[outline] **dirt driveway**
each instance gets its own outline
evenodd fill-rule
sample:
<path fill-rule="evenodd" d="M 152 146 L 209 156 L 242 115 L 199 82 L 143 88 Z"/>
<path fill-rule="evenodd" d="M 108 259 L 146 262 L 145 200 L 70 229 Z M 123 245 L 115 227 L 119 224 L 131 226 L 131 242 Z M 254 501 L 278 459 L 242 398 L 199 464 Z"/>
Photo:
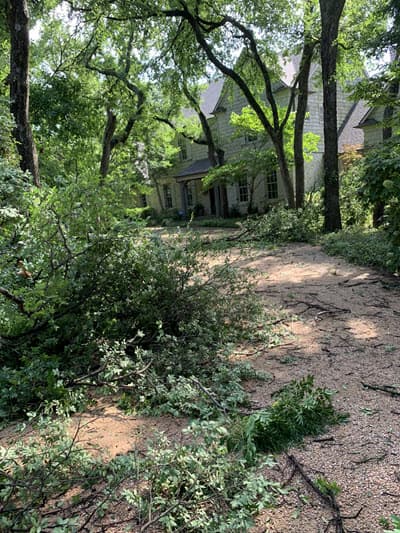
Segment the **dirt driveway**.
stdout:
<path fill-rule="evenodd" d="M 273 252 L 258 252 L 254 258 L 240 261 L 242 265 L 256 269 L 261 274 L 257 291 L 267 306 L 276 305 L 296 316 L 298 320 L 288 321 L 287 325 L 293 335 L 280 346 L 250 359 L 256 367 L 271 373 L 274 378 L 272 385 L 258 384 L 253 386 L 253 398 L 262 404 L 269 403 L 271 390 L 277 390 L 290 380 L 313 374 L 318 385 L 335 390 L 334 403 L 338 409 L 349 413 L 349 422 L 332 428 L 321 438 L 307 439 L 304 447 L 290 450 L 312 480 L 323 477 L 338 484 L 341 490 L 337 498 L 342 515 L 352 517 L 343 521 L 347 531 L 370 533 L 383 531 L 382 519 L 400 511 L 400 286 L 394 277 L 385 277 L 369 269 L 352 266 L 339 258 L 328 257 L 317 247 L 306 245 L 292 245 Z M 308 490 L 306 482 L 297 473 L 290 484 L 295 490 L 285 497 L 279 508 L 260 518 L 254 531 L 313 533 L 336 530 L 333 523 L 326 530 L 333 513 L 312 490 Z M 289 479 L 293 469 L 283 455 L 279 460 L 279 471 L 276 477 L 282 481 Z M 382 390 L 374 390 L 374 386 L 385 388 L 394 386 L 399 393 L 396 397 Z"/>

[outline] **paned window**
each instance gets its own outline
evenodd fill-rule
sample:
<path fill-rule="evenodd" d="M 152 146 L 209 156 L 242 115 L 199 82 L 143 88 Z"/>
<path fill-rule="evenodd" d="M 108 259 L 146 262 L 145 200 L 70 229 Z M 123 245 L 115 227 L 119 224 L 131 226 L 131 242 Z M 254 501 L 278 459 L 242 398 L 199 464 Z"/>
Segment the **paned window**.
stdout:
<path fill-rule="evenodd" d="M 164 196 L 165 208 L 168 209 L 173 207 L 172 194 L 171 186 L 169 185 L 164 185 L 163 188 Z"/>
<path fill-rule="evenodd" d="M 187 203 L 188 207 L 193 207 L 194 203 L 194 188 L 193 184 L 189 183 L 187 186 Z"/>
<path fill-rule="evenodd" d="M 273 170 L 268 173 L 266 177 L 267 193 L 267 198 L 270 199 L 277 199 L 278 197 L 278 185 L 277 174 L 276 170 Z"/>
<path fill-rule="evenodd" d="M 247 178 L 242 178 L 238 183 L 239 197 L 239 201 L 242 202 L 248 202 L 249 198 L 249 192 L 248 187 Z"/>

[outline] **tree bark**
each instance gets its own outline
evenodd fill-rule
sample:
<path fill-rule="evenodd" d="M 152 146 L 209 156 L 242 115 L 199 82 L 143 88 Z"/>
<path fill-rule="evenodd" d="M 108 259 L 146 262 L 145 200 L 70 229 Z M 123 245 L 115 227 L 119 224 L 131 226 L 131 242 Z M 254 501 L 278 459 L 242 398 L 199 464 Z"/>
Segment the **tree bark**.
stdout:
<path fill-rule="evenodd" d="M 287 202 L 290 209 L 295 209 L 294 189 L 284 149 L 283 133 L 279 131 L 278 135 L 273 135 L 272 140 L 276 154 L 279 168 L 285 192 Z"/>
<path fill-rule="evenodd" d="M 20 156 L 20 166 L 23 171 L 29 171 L 32 175 L 35 185 L 40 187 L 40 179 L 37 153 L 30 124 L 29 115 L 29 14 L 27 0 L 12 0 L 8 2 L 8 21 L 10 36 L 10 111 L 14 118 L 16 124 L 13 134 L 17 144 L 17 149 Z"/>
<path fill-rule="evenodd" d="M 309 77 L 313 54 L 317 42 L 310 40 L 309 36 L 305 35 L 305 39 L 303 49 L 300 65 L 298 81 L 298 98 L 297 105 L 294 128 L 294 151 L 295 173 L 296 208 L 302 208 L 304 204 L 305 184 L 305 168 L 303 144 L 304 130 L 304 125 L 307 111 L 308 97 L 308 87 Z"/>
<path fill-rule="evenodd" d="M 321 16 L 321 58 L 323 93 L 324 121 L 324 211 L 324 228 L 327 233 L 342 229 L 339 198 L 338 139 L 337 116 L 337 89 L 336 76 L 337 54 L 337 42 L 340 18 L 344 8 L 345 0 L 319 0 Z"/>
<path fill-rule="evenodd" d="M 108 173 L 112 149 L 112 142 L 116 128 L 117 120 L 116 116 L 111 109 L 107 108 L 107 120 L 104 132 L 102 147 L 102 154 L 100 166 L 100 175 L 102 180 L 104 180 Z"/>

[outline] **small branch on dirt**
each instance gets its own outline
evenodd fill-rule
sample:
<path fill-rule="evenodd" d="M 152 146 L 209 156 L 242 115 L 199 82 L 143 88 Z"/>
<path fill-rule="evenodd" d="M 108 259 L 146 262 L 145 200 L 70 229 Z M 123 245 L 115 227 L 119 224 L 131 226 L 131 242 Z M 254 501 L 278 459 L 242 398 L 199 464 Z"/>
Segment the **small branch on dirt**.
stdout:
<path fill-rule="evenodd" d="M 336 533 L 346 533 L 343 521 L 346 519 L 353 519 L 358 517 L 361 512 L 362 508 L 353 516 L 342 516 L 340 508 L 332 491 L 322 492 L 312 479 L 311 479 L 297 460 L 293 455 L 285 454 L 288 460 L 294 468 L 294 472 L 298 472 L 303 479 L 307 484 L 332 511 L 333 517 L 329 522 L 325 530 L 327 532 L 331 524 L 335 526 Z"/>
<path fill-rule="evenodd" d="M 339 286 L 345 286 L 349 288 L 358 286 L 369 285 L 375 284 L 381 282 L 381 279 L 369 279 L 361 280 L 357 282 L 351 283 L 352 279 L 348 279 L 338 283 Z"/>
<path fill-rule="evenodd" d="M 319 321 L 322 320 L 322 316 L 325 315 L 334 315 L 340 313 L 350 313 L 350 310 L 346 309 L 342 309 L 344 310 L 327 310 L 321 311 L 316 314 L 314 318 L 315 321 Z"/>
<path fill-rule="evenodd" d="M 359 460 L 353 461 L 352 462 L 358 465 L 363 464 L 370 462 L 375 461 L 379 462 L 387 457 L 387 453 L 383 453 L 383 454 L 379 456 L 365 457 Z"/>
<path fill-rule="evenodd" d="M 351 313 L 351 309 L 342 308 L 335 306 L 331 309 L 328 309 L 322 305 L 318 303 L 301 300 L 294 300 L 291 302 L 295 305 L 305 305 L 306 309 L 297 314 L 301 314 L 311 309 L 317 309 L 321 311 L 316 316 L 326 314 L 347 313 Z"/>
<path fill-rule="evenodd" d="M 362 382 L 361 381 L 362 386 L 367 389 L 378 391 L 390 394 L 397 397 L 398 395 L 400 398 L 400 391 L 398 388 L 391 385 L 382 385 L 370 384 Z"/>
<path fill-rule="evenodd" d="M 395 498 L 400 498 L 400 494 L 391 493 L 386 491 L 382 492 L 382 495 L 385 496 L 389 496 Z"/>

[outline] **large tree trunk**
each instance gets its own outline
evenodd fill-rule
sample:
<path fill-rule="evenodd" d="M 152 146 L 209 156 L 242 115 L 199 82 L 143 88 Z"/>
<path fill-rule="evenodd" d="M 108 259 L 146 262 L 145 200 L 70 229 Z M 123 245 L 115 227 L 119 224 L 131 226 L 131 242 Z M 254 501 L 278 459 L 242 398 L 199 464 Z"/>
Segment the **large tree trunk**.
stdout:
<path fill-rule="evenodd" d="M 345 0 L 319 0 L 321 16 L 321 59 L 323 90 L 324 124 L 324 183 L 325 191 L 324 196 L 325 222 L 324 226 L 327 233 L 341 229 L 341 219 L 339 197 L 338 139 L 337 116 L 337 90 L 336 75 L 337 53 L 337 41 L 340 18 L 345 4 Z"/>
<path fill-rule="evenodd" d="M 294 152 L 295 174 L 296 202 L 296 208 L 302 208 L 304 204 L 305 184 L 305 169 L 303 143 L 305 116 L 306 118 L 308 99 L 308 83 L 313 54 L 316 43 L 310 40 L 306 34 L 301 60 L 298 81 L 298 99 L 295 119 L 294 132 Z"/>
<path fill-rule="evenodd" d="M 283 184 L 288 207 L 292 209 L 295 208 L 294 189 L 293 184 L 288 166 L 285 152 L 284 147 L 283 134 L 281 133 L 272 139 L 277 157 L 280 172 Z"/>
<path fill-rule="evenodd" d="M 40 180 L 37 153 L 31 129 L 29 118 L 29 16 L 27 0 L 12 0 L 8 2 L 8 22 L 10 34 L 10 110 L 14 118 L 16 126 L 14 130 L 14 136 L 17 143 L 17 147 L 20 157 L 20 166 L 23 171 L 28 171 L 32 174 L 35 185 L 40 187 Z"/>

